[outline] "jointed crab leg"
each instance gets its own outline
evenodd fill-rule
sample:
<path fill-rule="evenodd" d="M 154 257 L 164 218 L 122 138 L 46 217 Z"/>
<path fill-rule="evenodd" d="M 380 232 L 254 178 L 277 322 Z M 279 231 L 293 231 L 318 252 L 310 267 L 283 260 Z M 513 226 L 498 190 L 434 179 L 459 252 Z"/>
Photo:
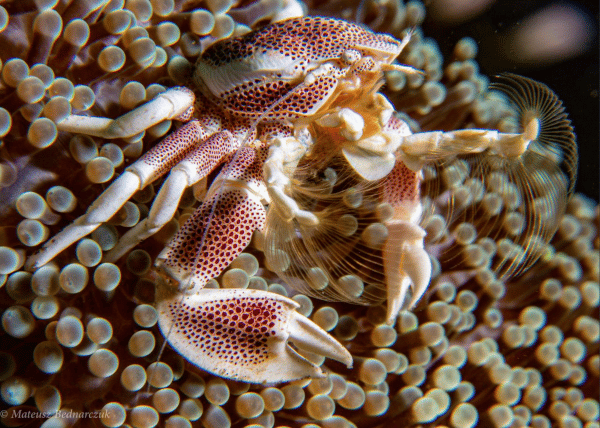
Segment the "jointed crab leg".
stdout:
<path fill-rule="evenodd" d="M 480 153 L 488 149 L 503 157 L 516 157 L 522 155 L 527 149 L 530 143 L 538 137 L 540 130 L 539 120 L 534 118 L 525 124 L 523 133 L 503 133 L 495 130 L 469 129 L 447 132 L 438 131 L 418 133 L 403 137 L 400 149 L 409 159 L 415 158 L 421 160 L 434 159 L 461 154 Z M 417 164 L 413 169 L 423 167 Z"/>
<path fill-rule="evenodd" d="M 113 216 L 135 192 L 142 189 L 157 178 L 167 172 L 175 165 L 201 141 L 205 139 L 210 135 L 208 130 L 197 121 L 193 121 L 186 124 L 155 146 L 136 162 L 128 167 L 96 200 L 88 209 L 86 213 L 64 229 L 45 244 L 40 251 L 29 258 L 26 267 L 32 271 L 45 264 L 70 245 L 90 233 Z"/>
<path fill-rule="evenodd" d="M 153 235 L 169 221 L 173 218 L 185 189 L 198 182 L 223 161 L 224 157 L 235 150 L 240 145 L 229 131 L 223 131 L 212 135 L 198 147 L 194 149 L 180 162 L 172 169 L 157 195 L 153 203 L 147 218 L 143 220 L 121 237 L 116 246 L 103 259 L 108 262 L 116 261 L 128 251 L 145 239 Z"/>
<path fill-rule="evenodd" d="M 262 201 L 268 197 L 262 178 L 262 163 L 264 159 L 264 151 L 259 153 L 251 148 L 243 148 L 213 183 L 203 203 L 183 225 L 170 243 L 157 258 L 156 264 L 187 288 L 193 287 L 191 291 L 201 290 L 209 279 L 216 277 L 237 257 L 250 242 L 253 232 L 264 227 L 266 214 Z"/>
<path fill-rule="evenodd" d="M 159 94 L 150 101 L 135 109 L 115 119 L 75 115 L 71 115 L 57 124 L 58 130 L 78 133 L 110 139 L 132 137 L 142 133 L 147 129 L 165 120 L 178 120 L 185 121 L 190 120 L 195 99 L 194 92 L 184 87 L 176 87 Z"/>

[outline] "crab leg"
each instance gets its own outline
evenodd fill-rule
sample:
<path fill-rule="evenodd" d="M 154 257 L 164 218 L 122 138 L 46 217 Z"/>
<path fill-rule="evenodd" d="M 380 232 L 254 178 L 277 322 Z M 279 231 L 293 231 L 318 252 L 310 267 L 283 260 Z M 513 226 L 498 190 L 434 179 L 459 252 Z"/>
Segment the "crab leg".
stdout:
<path fill-rule="evenodd" d="M 165 173 L 175 165 L 200 142 L 209 136 L 209 132 L 197 121 L 191 121 L 180 128 L 151 149 L 142 157 L 126 169 L 94 202 L 88 209 L 86 213 L 64 229 L 45 244 L 40 251 L 29 258 L 26 265 L 27 269 L 34 270 L 47 263 L 59 253 L 78 240 L 92 232 L 104 222 L 108 221 L 125 203 L 136 191 L 140 190 Z"/>
<path fill-rule="evenodd" d="M 148 217 L 139 223 L 122 236 L 116 246 L 106 254 L 104 261 L 112 262 L 118 259 L 140 242 L 156 233 L 161 228 L 174 216 L 185 189 L 196 183 L 202 179 L 223 161 L 224 157 L 235 150 L 238 146 L 238 142 L 229 131 L 223 131 L 212 135 L 201 145 L 188 154 L 186 158 L 180 162 L 172 169 L 157 195 L 149 212 Z"/>
<path fill-rule="evenodd" d="M 158 299 L 159 327 L 169 343 L 187 360 L 207 371 L 226 378 L 255 383 L 284 382 L 307 377 L 320 377 L 324 375 L 321 368 L 303 358 L 287 344 L 288 338 L 298 347 L 339 361 L 351 367 L 353 358 L 346 349 L 317 325 L 295 311 L 299 305 L 291 299 L 266 291 L 247 289 L 204 289 L 183 297 L 179 293 L 168 294 L 167 290 L 159 288 Z"/>
<path fill-rule="evenodd" d="M 132 137 L 142 133 L 147 129 L 165 120 L 173 119 L 186 121 L 190 119 L 195 99 L 194 92 L 184 87 L 176 87 L 159 94 L 150 101 L 131 111 L 115 119 L 77 115 L 70 115 L 56 125 L 59 130 L 75 133 L 79 133 L 109 139 Z"/>
<path fill-rule="evenodd" d="M 387 312 L 386 321 L 389 325 L 394 323 L 400 310 L 404 307 L 410 308 L 414 306 L 426 290 L 431 278 L 432 268 L 430 258 L 424 248 L 424 239 L 426 232 L 419 226 L 422 210 L 419 190 L 421 179 L 421 173 L 412 171 L 401 160 L 397 160 L 392 170 L 383 181 L 383 192 L 384 200 L 392 206 L 394 211 L 392 217 L 385 222 L 388 232 L 388 236 L 383 247 L 384 272 L 386 280 L 387 298 Z M 403 134 L 407 131 L 401 126 L 401 122 L 393 116 L 385 127 L 388 131 Z M 406 304 L 407 293 L 412 286 L 412 295 L 410 301 Z"/>
<path fill-rule="evenodd" d="M 420 169 L 424 161 L 462 154 L 479 153 L 489 149 L 503 157 L 516 157 L 522 155 L 527 149 L 530 143 L 538 137 L 540 130 L 540 121 L 535 117 L 525 125 L 523 133 L 503 133 L 495 130 L 469 129 L 447 132 L 437 131 L 420 133 L 404 136 L 399 149 L 406 155 L 406 161 L 416 160 L 417 164 L 411 167 Z"/>
<path fill-rule="evenodd" d="M 268 198 L 262 176 L 262 164 L 265 156 L 259 156 L 255 149 L 243 148 L 214 181 L 203 203 L 183 225 L 170 243 L 158 256 L 155 264 L 186 288 L 192 287 L 194 291 L 201 290 L 208 280 L 217 276 L 240 254 L 250 241 L 254 231 L 264 227 L 266 216 L 262 201 Z"/>

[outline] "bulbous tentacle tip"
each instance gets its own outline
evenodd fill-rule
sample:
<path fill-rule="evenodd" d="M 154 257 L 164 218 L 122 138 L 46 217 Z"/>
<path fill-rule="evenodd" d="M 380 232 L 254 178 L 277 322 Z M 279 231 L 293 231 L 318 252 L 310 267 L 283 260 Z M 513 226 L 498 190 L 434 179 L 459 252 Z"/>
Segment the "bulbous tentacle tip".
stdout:
<path fill-rule="evenodd" d="M 324 375 L 321 368 L 302 357 L 288 344 L 288 338 L 299 348 L 341 361 L 348 366 L 352 366 L 352 357 L 346 349 L 317 325 L 295 311 L 299 305 L 292 300 L 276 294 L 253 289 L 204 289 L 192 295 L 173 294 L 160 296 L 157 306 L 161 331 L 170 345 L 186 359 L 201 368 L 222 377 L 253 383 L 279 383 L 309 377 L 320 377 Z"/>

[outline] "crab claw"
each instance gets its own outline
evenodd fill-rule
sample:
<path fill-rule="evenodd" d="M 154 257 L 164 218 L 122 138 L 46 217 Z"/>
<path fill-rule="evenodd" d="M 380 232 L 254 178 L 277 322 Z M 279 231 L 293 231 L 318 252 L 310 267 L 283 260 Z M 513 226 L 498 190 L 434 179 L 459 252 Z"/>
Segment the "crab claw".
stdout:
<path fill-rule="evenodd" d="M 159 314 L 159 326 L 170 345 L 186 359 L 201 368 L 222 377 L 253 383 L 278 383 L 309 377 L 319 377 L 324 375 L 321 369 L 301 356 L 287 343 L 289 339 L 299 348 L 337 360 L 351 367 L 353 358 L 344 347 L 313 322 L 295 311 L 299 305 L 291 299 L 266 291 L 247 289 L 203 289 L 191 295 L 159 293 L 157 307 Z"/>
<path fill-rule="evenodd" d="M 415 305 L 426 291 L 431 279 L 432 268 L 431 261 L 423 246 L 423 239 L 426 232 L 420 227 L 409 222 L 397 221 L 386 224 L 390 235 L 402 239 L 388 239 L 384 246 L 384 269 L 386 277 L 388 298 L 386 322 L 393 325 L 401 309 L 410 309 Z M 406 304 L 407 294 L 412 285 L 412 295 L 410 301 Z"/>

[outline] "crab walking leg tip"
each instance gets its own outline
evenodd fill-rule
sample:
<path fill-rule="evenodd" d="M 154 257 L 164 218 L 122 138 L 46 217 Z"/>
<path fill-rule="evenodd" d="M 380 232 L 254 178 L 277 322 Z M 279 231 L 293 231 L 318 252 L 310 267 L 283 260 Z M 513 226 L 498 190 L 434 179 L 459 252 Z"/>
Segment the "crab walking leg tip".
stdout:
<path fill-rule="evenodd" d="M 54 257 L 72 244 L 94 231 L 100 224 L 86 224 L 86 216 L 84 215 L 68 226 L 50 240 L 35 254 L 28 258 L 25 265 L 25 269 L 29 271 L 33 271 L 46 264 L 51 261 Z"/>
<path fill-rule="evenodd" d="M 309 319 L 294 311 L 291 315 L 288 328 L 290 340 L 299 348 L 336 360 L 344 364 L 351 369 L 353 362 L 352 357 L 348 350 L 330 335 Z"/>
<path fill-rule="evenodd" d="M 34 270 L 47 263 L 52 260 L 55 256 L 74 243 L 92 232 L 96 229 L 103 223 L 108 221 L 127 201 L 136 191 L 140 189 L 140 178 L 134 173 L 126 170 L 94 201 L 85 214 L 81 216 L 65 228 L 45 244 L 39 252 L 29 258 L 26 264 L 26 269 L 30 270 Z"/>

